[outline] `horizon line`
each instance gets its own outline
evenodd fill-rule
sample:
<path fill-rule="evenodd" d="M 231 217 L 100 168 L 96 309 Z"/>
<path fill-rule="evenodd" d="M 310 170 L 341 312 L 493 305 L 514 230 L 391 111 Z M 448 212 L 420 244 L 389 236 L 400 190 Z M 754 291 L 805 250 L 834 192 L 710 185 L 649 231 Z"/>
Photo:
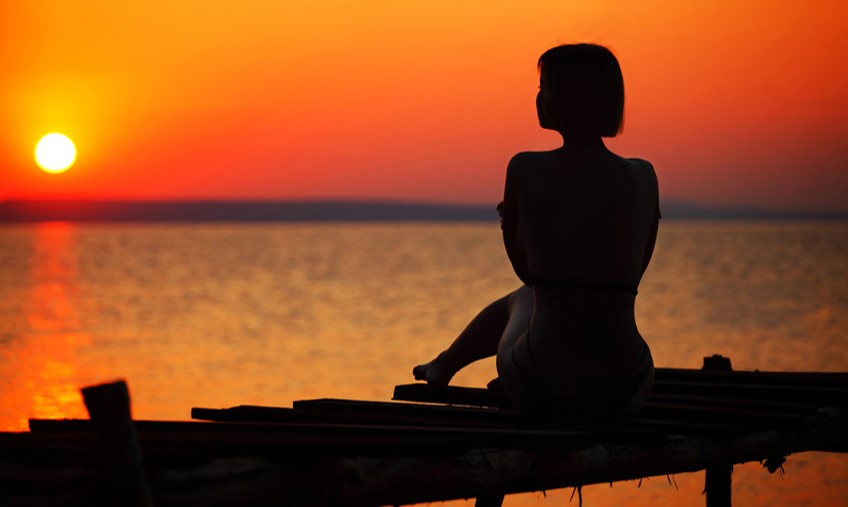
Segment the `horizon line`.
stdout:
<path fill-rule="evenodd" d="M 263 200 L 203 199 L 136 200 L 104 199 L 40 199 L 0 201 L 0 222 L 78 221 L 83 222 L 174 222 L 178 221 L 199 222 L 227 221 L 256 222 L 291 221 L 497 221 L 497 214 L 493 205 L 374 199 L 338 198 L 305 198 L 301 199 L 267 199 Z M 683 200 L 668 200 L 661 204 L 663 219 L 761 219 L 848 219 L 848 211 L 833 211 L 705 205 Z"/>
<path fill-rule="evenodd" d="M 77 197 L 65 198 L 37 197 L 35 198 L 12 198 L 0 199 L 0 206 L 10 204 L 45 204 L 49 203 L 62 204 L 146 204 L 204 204 L 208 205 L 223 204 L 285 204 L 289 203 L 308 204 L 374 204 L 387 205 L 468 208 L 489 208 L 491 204 L 469 201 L 453 201 L 425 200 L 383 197 L 288 197 L 266 198 L 212 197 L 158 198 L 105 198 Z M 848 209 L 821 209 L 799 206 L 752 205 L 742 204 L 718 204 L 682 198 L 661 199 L 661 210 L 668 206 L 689 208 L 702 210 L 774 213 L 820 214 L 829 215 L 848 216 Z"/>

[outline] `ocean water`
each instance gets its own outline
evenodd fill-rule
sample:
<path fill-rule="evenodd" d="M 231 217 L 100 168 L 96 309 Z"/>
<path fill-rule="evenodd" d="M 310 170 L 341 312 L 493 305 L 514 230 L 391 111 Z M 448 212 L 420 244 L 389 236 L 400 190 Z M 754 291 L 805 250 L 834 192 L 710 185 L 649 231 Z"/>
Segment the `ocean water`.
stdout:
<path fill-rule="evenodd" d="M 90 224 L 46 223 L 0 226 L 0 431 L 25 431 L 28 417 L 86 417 L 78 387 L 124 377 L 129 382 L 135 418 L 187 420 L 192 406 L 223 407 L 245 404 L 289 406 L 293 400 L 323 397 L 388 400 L 395 384 L 412 382 L 411 367 L 436 355 L 483 305 L 518 286 L 502 248 L 498 224 Z M 848 371 L 848 222 L 663 222 L 654 259 L 642 283 L 637 301 L 637 321 L 658 366 L 699 368 L 704 357 L 718 352 L 731 358 L 735 369 Z M 735 467 L 733 501 L 739 505 L 848 505 L 848 455 L 804 453 L 789 457 L 782 474 L 771 475 L 756 462 Z M 703 473 L 585 487 L 582 492 L 585 506 L 702 505 Z M 578 504 L 571 490 L 507 496 L 506 506 Z M 459 373 L 454 384 L 481 386 L 495 376 L 494 360 L 484 360 Z M 446 505 L 474 505 L 460 500 Z"/>

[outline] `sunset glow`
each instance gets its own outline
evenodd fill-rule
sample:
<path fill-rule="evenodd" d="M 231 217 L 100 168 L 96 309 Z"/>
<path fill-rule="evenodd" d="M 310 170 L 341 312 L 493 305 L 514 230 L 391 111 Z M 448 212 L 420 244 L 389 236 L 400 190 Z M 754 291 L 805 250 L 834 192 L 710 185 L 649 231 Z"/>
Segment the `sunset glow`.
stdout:
<path fill-rule="evenodd" d="M 4 3 L 0 17 L 0 200 L 40 198 L 218 199 L 353 198 L 489 204 L 500 201 L 505 164 L 516 151 L 556 148 L 558 137 L 537 127 L 534 109 L 537 58 L 545 49 L 560 43 L 586 41 L 608 45 L 621 60 L 627 89 L 624 134 L 608 143 L 619 154 L 650 159 L 658 170 L 663 198 L 720 205 L 848 210 L 848 70 L 837 62 L 848 41 L 843 27 L 848 18 L 848 3 L 828 0 L 766 2 L 648 0 L 644 2 L 397 2 L 385 0 L 308 3 L 257 0 L 235 3 L 89 1 L 84 10 L 72 1 L 37 1 Z M 68 133 L 87 156 L 60 179 L 32 170 L 32 140 L 53 129 Z"/>

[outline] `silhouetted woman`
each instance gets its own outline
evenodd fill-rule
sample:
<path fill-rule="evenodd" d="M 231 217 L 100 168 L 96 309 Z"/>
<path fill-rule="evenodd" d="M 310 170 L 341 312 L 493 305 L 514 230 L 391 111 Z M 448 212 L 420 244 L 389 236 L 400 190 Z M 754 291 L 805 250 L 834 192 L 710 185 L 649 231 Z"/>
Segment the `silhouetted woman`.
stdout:
<path fill-rule="evenodd" d="M 489 387 L 500 384 L 513 406 L 525 413 L 557 417 L 579 415 L 632 415 L 641 408 L 653 384 L 653 363 L 650 351 L 637 329 L 633 312 L 637 288 L 653 252 L 659 217 L 657 177 L 649 161 L 623 158 L 609 151 L 601 138 L 616 136 L 622 129 L 624 97 L 623 79 L 617 59 L 607 48 L 591 44 L 561 45 L 547 51 L 539 58 L 540 86 L 536 102 L 540 127 L 561 133 L 565 145 L 553 151 L 519 153 L 509 162 L 501 213 L 504 245 L 514 270 L 525 285 L 484 308 L 446 350 L 430 362 L 413 368 L 414 377 L 435 385 L 446 385 L 458 370 L 474 361 L 496 354 L 498 377 Z"/>

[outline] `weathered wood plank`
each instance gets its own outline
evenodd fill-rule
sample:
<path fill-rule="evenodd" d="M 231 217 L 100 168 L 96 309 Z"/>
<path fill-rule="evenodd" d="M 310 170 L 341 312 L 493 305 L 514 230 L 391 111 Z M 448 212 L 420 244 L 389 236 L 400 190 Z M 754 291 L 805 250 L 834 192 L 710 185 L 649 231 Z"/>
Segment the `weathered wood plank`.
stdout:
<path fill-rule="evenodd" d="M 660 381 L 679 381 L 733 383 L 780 385 L 809 386 L 848 388 L 848 372 L 798 372 L 776 371 L 715 371 L 695 369 L 669 368 L 655 368 L 655 378 Z"/>
<path fill-rule="evenodd" d="M 251 406 L 240 406 L 228 408 L 191 408 L 192 419 L 222 422 L 354 422 L 389 422 L 404 421 L 437 425 L 444 423 L 478 425 L 482 424 L 495 426 L 507 424 L 532 423 L 544 424 L 544 421 L 535 421 L 512 410 L 413 403 L 328 399 L 294 401 L 294 409 L 290 408 Z M 753 410 L 757 412 L 793 415 L 814 415 L 820 406 L 810 403 L 800 403 L 671 394 L 657 394 L 650 397 L 650 404 L 675 405 Z"/>
<path fill-rule="evenodd" d="M 635 430 L 629 433 L 620 428 L 612 427 L 608 432 L 598 428 L 562 429 L 462 427 L 448 426 L 396 426 L 392 425 L 284 423 L 263 424 L 212 423 L 137 421 L 139 439 L 144 449 L 157 446 L 188 449 L 211 448 L 222 454 L 233 452 L 248 452 L 263 456 L 281 456 L 302 455 L 304 451 L 324 455 L 374 455 L 416 453 L 438 453 L 473 448 L 502 446 L 521 448 L 580 448 L 594 444 L 601 440 L 634 439 L 645 440 L 651 432 Z M 54 437 L 77 434 L 87 437 L 92 429 L 88 420 L 52 421 L 48 420 L 30 420 L 34 435 L 45 434 Z"/>
<path fill-rule="evenodd" d="M 385 402 L 354 400 L 322 399 L 294 401 L 293 405 L 295 412 L 313 415 L 346 415 L 354 418 L 365 417 L 374 417 L 380 419 L 391 420 L 407 418 L 414 421 L 433 421 L 433 425 L 442 422 L 449 424 L 468 425 L 508 425 L 531 421 L 511 409 L 493 410 L 477 407 L 456 407 L 440 405 L 427 405 L 414 403 Z"/>
<path fill-rule="evenodd" d="M 426 403 L 437 403 L 453 405 L 500 408 L 512 409 L 511 405 L 504 394 L 481 388 L 451 386 L 437 387 L 422 383 L 404 384 L 395 386 L 392 400 L 410 401 Z"/>
<path fill-rule="evenodd" d="M 642 417 L 672 421 L 682 421 L 708 423 L 730 423 L 754 429 L 776 429 L 781 428 L 788 429 L 800 427 L 805 424 L 805 418 L 799 415 L 761 411 L 751 409 L 696 405 L 668 404 L 648 402 L 638 416 Z"/>
<path fill-rule="evenodd" d="M 820 406 L 829 404 L 836 405 L 844 404 L 848 396 L 848 389 L 838 387 L 786 385 L 752 384 L 737 382 L 709 382 L 657 380 L 652 391 L 652 395 L 673 395 L 744 400 L 756 400 L 770 402 L 785 402 L 791 404 L 806 403 Z M 395 387 L 393 398 L 395 400 L 502 408 L 509 408 L 509 403 L 503 394 L 484 389 L 452 386 L 436 387 L 421 383 L 399 385 Z"/>
<path fill-rule="evenodd" d="M 730 437 L 749 433 L 743 426 L 736 423 L 700 423 L 684 420 L 664 420 L 642 417 L 625 421 L 593 420 L 584 419 L 566 422 L 538 421 L 527 419 L 511 411 L 507 411 L 461 407 L 414 404 L 391 403 L 392 408 L 407 407 L 416 409 L 417 417 L 403 415 L 396 419 L 391 413 L 384 413 L 381 409 L 375 417 L 368 416 L 369 407 L 384 405 L 386 403 L 349 400 L 334 400 L 325 399 L 309 401 L 309 422 L 339 422 L 338 411 L 345 412 L 344 421 L 351 424 L 361 423 L 376 424 L 402 424 L 429 426 L 444 426 L 446 421 L 449 425 L 460 427 L 471 426 L 496 428 L 501 427 L 570 429 L 612 432 L 617 430 L 619 439 L 642 438 L 652 435 L 672 433 L 678 435 L 722 436 Z M 221 421 L 263 422 L 268 423 L 275 422 L 272 409 L 262 406 L 255 420 L 250 406 L 241 406 L 228 409 L 194 409 L 193 413 L 207 420 L 216 421 L 219 416 Z M 477 419 L 450 419 L 446 415 L 470 411 L 478 414 L 481 410 L 490 416 Z M 299 419 L 291 417 L 299 412 L 286 409 L 280 412 L 281 417 L 278 422 L 291 422 Z M 321 419 L 325 413 L 328 419 Z M 353 411 L 350 406 L 356 407 Z"/>
<path fill-rule="evenodd" d="M 692 406 L 734 408 L 752 409 L 761 412 L 768 412 L 799 415 L 814 415 L 820 406 L 813 403 L 809 403 L 778 401 L 710 396 L 700 396 L 684 394 L 660 394 L 654 393 L 649 397 L 649 402 L 654 403 L 688 405 Z"/>
<path fill-rule="evenodd" d="M 836 405 L 843 404 L 843 400 L 848 399 L 848 389 L 836 387 L 786 385 L 775 385 L 756 383 L 727 382 L 658 381 L 654 385 L 652 393 L 659 394 L 683 394 L 693 396 L 751 399 L 767 401 L 805 402 L 823 405 L 832 404 Z"/>
<path fill-rule="evenodd" d="M 728 423 L 766 428 L 791 428 L 803 424 L 803 417 L 791 411 L 783 412 L 772 407 L 770 410 L 758 410 L 755 404 L 745 404 L 741 402 L 728 406 L 716 404 L 705 406 L 685 399 L 684 402 L 674 403 L 649 402 L 640 414 L 640 417 L 672 421 Z M 423 409 L 422 416 L 428 411 L 436 412 L 440 409 L 447 408 L 452 411 L 444 414 L 461 414 L 466 410 L 475 410 L 467 408 L 405 405 L 397 403 L 387 403 L 344 400 L 332 400 L 327 399 L 299 402 L 301 407 L 319 408 L 330 413 L 345 412 L 357 412 L 366 413 L 373 408 L 388 418 L 393 410 L 409 409 L 414 410 Z M 533 424 L 554 427 L 576 427 L 595 428 L 606 425 L 614 425 L 624 428 L 632 427 L 634 420 L 623 420 L 574 417 L 574 419 L 557 421 L 545 421 L 525 419 L 510 410 L 507 412 L 510 424 Z M 494 421 L 502 410 L 488 410 Z"/>

